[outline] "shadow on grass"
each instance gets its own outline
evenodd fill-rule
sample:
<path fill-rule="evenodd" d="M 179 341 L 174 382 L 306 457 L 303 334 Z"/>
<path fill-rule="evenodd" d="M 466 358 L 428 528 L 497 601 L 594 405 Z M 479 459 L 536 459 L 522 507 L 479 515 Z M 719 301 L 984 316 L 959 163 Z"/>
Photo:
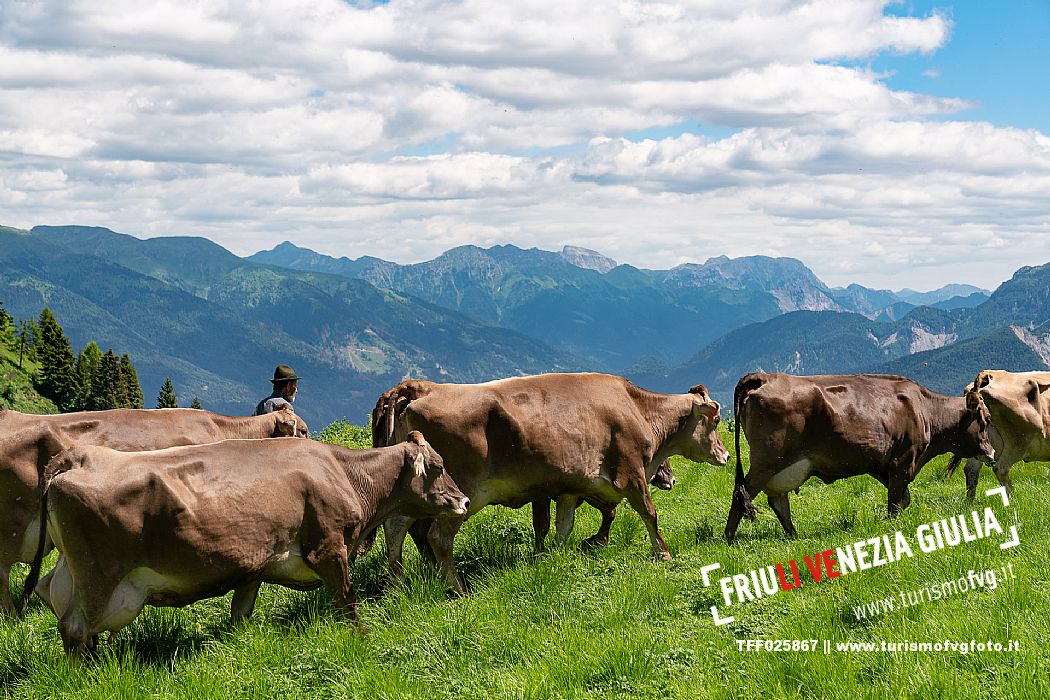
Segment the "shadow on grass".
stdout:
<path fill-rule="evenodd" d="M 199 653 L 208 642 L 220 640 L 229 633 L 228 624 L 204 627 L 200 625 L 194 627 L 184 624 L 181 611 L 159 608 L 151 608 L 118 634 L 114 643 L 110 645 L 108 640 L 100 638 L 99 649 L 102 654 L 111 654 L 117 660 L 129 659 L 147 666 L 169 669 L 176 660 L 187 660 Z"/>

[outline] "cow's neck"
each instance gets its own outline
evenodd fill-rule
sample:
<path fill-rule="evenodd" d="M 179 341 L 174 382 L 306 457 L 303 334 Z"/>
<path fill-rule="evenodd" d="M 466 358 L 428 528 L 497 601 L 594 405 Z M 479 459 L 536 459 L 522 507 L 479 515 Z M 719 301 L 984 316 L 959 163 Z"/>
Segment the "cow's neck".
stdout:
<path fill-rule="evenodd" d="M 353 493 L 363 502 L 368 527 L 385 519 L 398 505 L 395 498 L 391 498 L 404 467 L 406 458 L 403 454 L 392 458 L 390 452 L 391 448 L 374 448 L 370 450 L 355 450 L 353 462 L 348 460 L 343 463 L 344 471 Z"/>
<path fill-rule="evenodd" d="M 930 422 L 931 436 L 930 443 L 920 459 L 920 466 L 924 465 L 938 455 L 957 451 L 964 441 L 964 433 L 966 429 L 962 424 L 968 410 L 964 397 L 952 397 L 931 393 L 928 397 L 930 410 L 926 413 Z"/>
<path fill-rule="evenodd" d="M 692 412 L 694 403 L 692 395 L 662 394 L 644 392 L 634 398 L 651 433 L 649 454 L 645 455 L 647 467 L 658 465 L 664 460 L 672 456 L 682 454 L 680 444 L 679 435 Z"/>

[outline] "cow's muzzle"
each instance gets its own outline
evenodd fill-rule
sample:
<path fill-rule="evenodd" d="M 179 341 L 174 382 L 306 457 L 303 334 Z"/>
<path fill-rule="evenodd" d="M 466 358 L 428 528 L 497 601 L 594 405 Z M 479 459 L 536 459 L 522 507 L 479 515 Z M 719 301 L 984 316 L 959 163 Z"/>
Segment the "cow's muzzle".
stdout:
<path fill-rule="evenodd" d="M 460 516 L 466 515 L 469 510 L 470 502 L 469 498 L 463 498 L 454 506 L 452 510 L 453 514 Z"/>
<path fill-rule="evenodd" d="M 672 475 L 669 479 L 664 479 L 656 480 L 652 482 L 655 487 L 661 490 L 668 491 L 672 489 L 676 482 L 676 478 Z"/>

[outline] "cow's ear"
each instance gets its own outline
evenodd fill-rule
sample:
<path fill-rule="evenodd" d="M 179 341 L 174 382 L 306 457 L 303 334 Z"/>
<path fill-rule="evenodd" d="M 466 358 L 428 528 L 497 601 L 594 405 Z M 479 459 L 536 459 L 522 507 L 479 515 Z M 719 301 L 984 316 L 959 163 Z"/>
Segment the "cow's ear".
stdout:
<path fill-rule="evenodd" d="M 1039 401 L 1039 396 L 1049 388 L 1050 388 L 1050 384 L 1044 384 L 1037 381 L 1033 380 L 1028 391 L 1028 401 L 1036 405 Z"/>
<path fill-rule="evenodd" d="M 413 470 L 416 477 L 422 477 L 425 473 L 425 448 L 421 446 L 417 448 L 417 453 L 413 460 Z"/>
<path fill-rule="evenodd" d="M 968 389 L 964 395 L 967 409 L 972 412 L 977 412 L 980 406 L 984 404 L 983 399 L 978 391 L 973 389 Z"/>
<path fill-rule="evenodd" d="M 720 406 L 717 402 L 711 401 L 706 402 L 696 402 L 694 405 L 694 411 L 701 415 L 702 415 L 709 419 L 712 419 L 720 415 Z"/>

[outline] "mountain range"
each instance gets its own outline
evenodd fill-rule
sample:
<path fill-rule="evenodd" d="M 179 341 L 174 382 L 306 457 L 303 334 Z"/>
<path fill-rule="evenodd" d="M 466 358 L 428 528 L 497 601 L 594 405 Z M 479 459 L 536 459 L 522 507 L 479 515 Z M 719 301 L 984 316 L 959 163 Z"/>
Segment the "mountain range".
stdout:
<path fill-rule="evenodd" d="M 461 312 L 481 322 L 505 327 L 538 338 L 580 359 L 597 370 L 620 371 L 637 365 L 673 367 L 733 329 L 798 310 L 821 310 L 858 313 L 879 320 L 897 320 L 916 306 L 890 290 L 876 290 L 857 285 L 832 290 L 798 259 L 755 256 L 733 259 L 720 255 L 701 264 L 687 263 L 668 270 L 647 270 L 620 264 L 594 251 L 567 245 L 560 253 L 504 245 L 485 249 L 475 246 L 455 247 L 432 260 L 405 266 L 372 257 L 335 259 L 285 242 L 270 250 L 254 254 L 249 260 L 285 268 L 328 272 L 397 290 Z M 924 295 L 927 303 L 953 308 L 980 304 L 988 293 L 967 285 L 955 285 Z M 918 298 L 919 293 L 904 290 L 907 297 Z"/>
<path fill-rule="evenodd" d="M 378 394 L 407 375 L 462 383 L 544 371 L 592 370 L 622 373 L 650 389 L 676 391 L 704 382 L 725 402 L 739 376 L 755 369 L 803 373 L 873 371 L 907 374 L 941 391 L 956 393 L 982 368 L 1038 369 L 1050 362 L 1050 266 L 1023 268 L 992 293 L 961 283 L 930 292 L 878 290 L 856 285 L 830 288 L 798 259 L 755 256 L 732 259 L 723 256 L 659 271 L 623 265 L 595 251 L 569 245 L 557 252 L 508 246 L 454 248 L 431 260 L 405 266 L 376 257 L 333 258 L 287 242 L 244 259 L 201 237 L 140 239 L 93 226 L 39 226 L 27 231 L 0 227 L 0 297 L 15 316 L 28 317 L 49 304 L 78 350 L 89 340 L 127 350 L 136 363 L 148 404 L 165 377 L 171 376 L 185 405 L 196 394 L 208 409 L 246 414 L 269 389 L 268 377 L 277 362 L 289 363 L 304 377 L 297 409 L 314 425 L 344 416 L 361 423 Z"/>
<path fill-rule="evenodd" d="M 104 229 L 83 227 L 35 227 L 31 232 L 0 228 L 0 297 L 14 317 L 34 317 L 45 304 L 53 310 L 77 350 L 90 340 L 127 350 L 133 358 L 149 405 L 165 377 L 171 377 L 185 406 L 197 394 L 208 409 L 235 414 L 250 413 L 258 400 L 270 392 L 269 379 L 277 362 L 290 363 L 304 379 L 298 409 L 307 421 L 320 424 L 345 415 L 361 423 L 378 394 L 408 374 L 455 381 L 477 381 L 510 374 L 580 369 L 576 359 L 517 332 L 478 323 L 462 314 L 358 280 L 338 276 L 272 267 L 246 261 L 204 238 L 158 238 L 143 240 Z"/>

